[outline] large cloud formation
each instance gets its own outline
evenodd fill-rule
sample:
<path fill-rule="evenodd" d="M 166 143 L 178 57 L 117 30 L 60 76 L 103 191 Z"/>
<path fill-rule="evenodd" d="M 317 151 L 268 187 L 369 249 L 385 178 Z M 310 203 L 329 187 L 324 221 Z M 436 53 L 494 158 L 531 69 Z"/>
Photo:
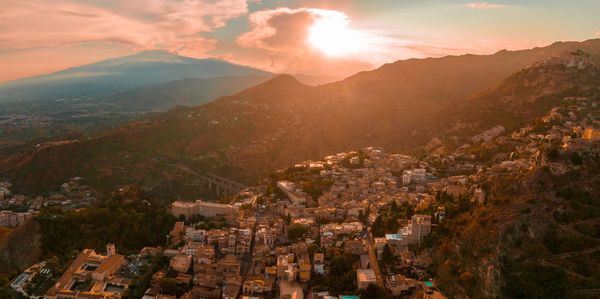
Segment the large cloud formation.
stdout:
<path fill-rule="evenodd" d="M 278 72 L 319 73 L 345 75 L 371 68 L 382 62 L 384 52 L 398 45 L 396 41 L 378 35 L 365 32 L 360 32 L 361 51 L 357 51 L 348 55 L 328 56 L 310 43 L 310 29 L 322 18 L 338 18 L 342 21 L 349 22 L 348 16 L 338 11 L 308 8 L 291 9 L 286 7 L 281 7 L 274 9 L 255 12 L 249 16 L 251 29 L 237 37 L 237 43 L 240 47 L 259 49 L 263 51 L 244 57 L 237 58 L 244 64 L 252 60 L 259 61 L 268 69 Z"/>
<path fill-rule="evenodd" d="M 349 16 L 338 9 L 350 5 L 348 1 L 336 0 L 331 4 L 337 10 L 305 7 L 293 8 L 282 7 L 257 11 L 249 14 L 248 2 L 261 2 L 257 0 L 44 0 L 0 1 L 0 59 L 4 68 L 0 72 L 0 82 L 7 80 L 44 73 L 149 49 L 161 49 L 196 58 L 214 57 L 275 72 L 298 73 L 341 76 L 376 67 L 384 63 L 410 57 L 426 57 L 465 53 L 487 53 L 504 48 L 515 49 L 532 46 L 530 41 L 505 41 L 483 40 L 465 42 L 454 40 L 430 40 L 425 42 L 417 36 L 395 31 L 397 28 L 374 29 L 373 24 L 353 24 Z M 324 20 L 332 20 L 346 27 L 358 45 L 349 51 L 332 56 L 317 45 L 327 43 L 336 45 L 336 40 L 327 38 L 327 34 L 320 37 L 321 43 L 310 42 L 316 24 Z M 203 34 L 227 26 L 227 20 L 247 16 L 249 27 L 235 38 L 235 44 L 226 40 L 232 36 L 226 36 L 222 43 Z M 498 8 L 493 3 L 477 2 L 467 6 L 479 9 Z M 305 0 L 300 5 L 315 5 L 324 2 Z M 235 34 L 230 31 L 222 34 Z"/>
<path fill-rule="evenodd" d="M 400 35 L 381 31 L 363 29 L 347 28 L 358 41 L 360 45 L 353 51 L 337 56 L 327 55 L 315 45 L 310 43 L 311 28 L 322 19 L 333 19 L 343 24 L 352 25 L 349 17 L 341 11 L 309 8 L 302 8 L 292 9 L 284 7 L 260 11 L 253 13 L 249 16 L 250 30 L 237 37 L 237 44 L 241 47 L 261 50 L 247 55 L 233 55 L 227 58 L 241 63 L 258 65 L 275 72 L 289 72 L 346 75 L 376 67 L 382 64 L 410 57 L 420 58 L 425 57 L 432 57 L 469 52 L 478 52 L 469 47 L 446 46 L 442 43 L 434 43 L 422 42 L 410 37 L 404 38 Z M 477 41 L 477 46 L 481 46 L 485 53 L 489 53 L 489 49 L 494 47 L 492 41 Z"/>
<path fill-rule="evenodd" d="M 15 50 L 39 47 L 51 47 L 89 43 L 115 43 L 127 45 L 136 49 L 158 48 L 190 54 L 203 52 L 214 47 L 216 41 L 199 37 L 196 33 L 210 31 L 223 26 L 227 20 L 247 14 L 248 10 L 246 0 L 186 0 L 182 1 L 164 0 L 92 0 L 88 1 L 46 0 L 29 0 L 27 1 L 4 1 L 0 3 L 0 48 L 6 50 Z"/>

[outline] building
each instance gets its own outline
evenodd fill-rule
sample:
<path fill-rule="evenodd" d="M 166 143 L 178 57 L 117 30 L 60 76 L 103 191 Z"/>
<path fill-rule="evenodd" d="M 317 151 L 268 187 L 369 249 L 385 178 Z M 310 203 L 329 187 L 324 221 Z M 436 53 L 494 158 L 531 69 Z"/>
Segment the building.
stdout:
<path fill-rule="evenodd" d="M 170 259 L 170 266 L 176 271 L 182 273 L 187 273 L 190 268 L 192 261 L 192 257 L 187 255 L 176 255 Z"/>
<path fill-rule="evenodd" d="M 7 210 L 2 210 L 4 211 L 0 211 L 0 226 L 9 227 L 14 227 L 18 226 L 22 224 L 27 220 L 33 217 L 32 213 L 30 212 L 19 213 Z"/>
<path fill-rule="evenodd" d="M 179 217 L 182 215 L 187 219 L 191 218 L 195 216 L 213 217 L 218 216 L 224 216 L 228 215 L 237 214 L 239 210 L 239 207 L 235 205 L 223 204 L 207 202 L 204 202 L 200 200 L 196 200 L 195 202 L 191 202 L 177 201 L 173 202 L 171 209 L 172 216 Z"/>
<path fill-rule="evenodd" d="M 205 238 L 206 232 L 205 230 L 196 229 L 193 227 L 186 227 L 185 236 L 186 240 L 191 240 L 195 242 L 204 242 Z"/>
<path fill-rule="evenodd" d="M 377 283 L 377 279 L 375 274 L 373 270 L 371 269 L 357 269 L 357 284 L 358 288 L 362 289 L 366 289 L 367 288 L 369 284 L 375 284 Z"/>
<path fill-rule="evenodd" d="M 411 238 L 416 242 L 420 243 L 431 231 L 431 216 L 427 215 L 413 215 L 411 220 L 412 230 Z"/>
<path fill-rule="evenodd" d="M 179 221 L 174 224 L 174 228 L 170 231 L 170 235 L 171 241 L 173 244 L 177 244 L 181 242 L 185 236 L 185 226 L 184 222 L 180 221 Z"/>
<path fill-rule="evenodd" d="M 306 203 L 307 196 L 308 195 L 300 190 L 297 190 L 294 183 L 289 181 L 278 181 L 277 183 L 277 187 L 284 192 L 289 199 L 293 204 L 301 204 Z"/>
<path fill-rule="evenodd" d="M 365 252 L 366 252 L 366 247 L 361 240 L 349 240 L 345 242 L 344 247 L 346 253 L 350 253 L 352 254 L 359 255 Z"/>
<path fill-rule="evenodd" d="M 324 254 L 322 253 L 315 253 L 313 257 L 313 264 L 315 273 L 323 275 L 327 272 L 325 272 L 324 263 Z"/>
<path fill-rule="evenodd" d="M 289 282 L 285 281 L 281 281 L 279 284 L 279 290 L 280 298 L 298 299 L 302 299 L 304 298 L 304 294 L 302 286 L 296 283 Z"/>
<path fill-rule="evenodd" d="M 447 299 L 447 297 L 440 292 L 439 291 L 430 289 L 423 293 L 423 299 Z"/>
<path fill-rule="evenodd" d="M 310 261 L 309 256 L 306 252 L 298 257 L 298 269 L 299 273 L 298 277 L 300 281 L 305 282 L 306 282 L 310 281 L 312 268 Z"/>
<path fill-rule="evenodd" d="M 103 255 L 97 254 L 93 249 L 84 249 L 54 285 L 53 287 L 48 290 L 44 298 L 50 299 L 65 298 L 120 298 L 132 280 L 117 276 L 117 272 L 126 262 L 124 256 L 115 253 L 113 244 L 109 244 L 107 248 L 111 255 Z"/>
<path fill-rule="evenodd" d="M 272 290 L 275 283 L 275 279 L 266 279 L 262 277 L 258 276 L 250 276 L 243 282 L 243 295 L 256 295 L 266 293 L 271 293 Z"/>

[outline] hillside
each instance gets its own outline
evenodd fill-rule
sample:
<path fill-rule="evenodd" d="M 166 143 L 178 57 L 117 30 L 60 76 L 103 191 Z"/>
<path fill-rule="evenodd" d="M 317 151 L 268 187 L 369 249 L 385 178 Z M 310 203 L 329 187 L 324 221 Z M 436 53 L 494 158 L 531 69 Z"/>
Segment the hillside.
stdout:
<path fill-rule="evenodd" d="M 438 239 L 434 248 L 436 279 L 446 294 L 452 297 L 463 298 L 596 298 L 600 280 L 597 273 L 600 269 L 600 232 L 599 228 L 600 210 L 599 192 L 600 164 L 598 142 L 586 142 L 578 147 L 563 148 L 557 151 L 542 149 L 544 156 L 538 165 L 530 169 L 511 173 L 502 173 L 490 178 L 484 186 L 487 194 L 486 203 L 478 206 L 456 218 L 445 222 L 438 230 L 444 234 Z"/>
<path fill-rule="evenodd" d="M 207 170 L 245 181 L 251 181 L 262 176 L 270 170 L 283 167 L 295 161 L 321 157 L 330 153 L 370 145 L 383 146 L 390 149 L 405 149 L 425 143 L 430 137 L 443 132 L 435 130 L 436 116 L 456 105 L 457 111 L 468 111 L 469 102 L 482 102 L 494 106 L 515 93 L 525 95 L 539 92 L 540 86 L 527 84 L 528 77 L 541 71 L 529 69 L 526 76 L 515 75 L 515 81 L 506 80 L 503 87 L 485 90 L 538 60 L 579 50 L 590 52 L 590 61 L 597 61 L 600 51 L 600 40 L 592 40 L 581 43 L 556 43 L 545 48 L 510 52 L 504 51 L 485 56 L 468 55 L 435 59 L 413 59 L 386 65 L 374 71 L 364 72 L 338 82 L 315 87 L 303 85 L 291 76 L 283 75 L 234 95 L 194 108 L 178 108 L 162 114 L 150 115 L 143 122 L 133 123 L 116 130 L 107 131 L 89 140 L 83 140 L 65 145 L 26 150 L 21 153 L 4 158 L 0 163 L 1 174 L 11 178 L 19 192 L 36 192 L 55 188 L 65 177 L 84 176 L 95 186 L 107 186 L 111 184 L 134 183 L 151 186 L 168 177 L 182 175 L 168 164 L 182 163 L 199 170 Z M 561 84 L 556 88 L 548 87 L 547 96 L 579 96 L 578 88 L 569 88 Z M 583 81 L 566 81 L 572 84 L 595 82 L 592 73 L 580 75 Z M 463 102 L 465 98 L 477 93 L 480 100 Z M 524 121 L 531 121 L 536 112 L 522 115 Z M 552 105 L 543 105 L 538 107 L 541 114 Z M 435 128 L 425 134 L 417 133 L 423 128 Z M 474 115 L 483 118 L 486 114 Z"/>
<path fill-rule="evenodd" d="M 137 54 L 103 61 L 84 66 L 76 67 L 49 74 L 11 81 L 0 84 L 0 102 L 11 102 L 29 100 L 54 99 L 80 97 L 99 97 L 142 86 L 169 82 L 186 78 L 210 78 L 228 76 L 267 75 L 271 73 L 248 67 L 232 64 L 224 61 L 212 59 L 197 59 L 180 56 L 162 51 L 146 51 Z"/>
<path fill-rule="evenodd" d="M 30 266 L 38 260 L 41 255 L 41 241 L 40 228 L 37 222 L 33 218 L 17 228 L 13 230 L 2 239 L 0 239 L 0 273 L 8 273 L 14 270 L 22 270 Z"/>
<path fill-rule="evenodd" d="M 590 97 L 598 94 L 598 88 L 600 80 L 600 71 L 585 53 L 573 53 L 564 55 L 559 58 L 543 60 L 514 74 L 486 91 L 454 104 L 434 115 L 429 119 L 424 127 L 417 131 L 417 135 L 421 137 L 421 142 L 425 142 L 431 137 L 473 136 L 499 125 L 503 126 L 507 132 L 520 128 L 534 119 L 546 115 L 549 110 L 562 104 L 565 98 L 572 97 Z M 571 64 L 577 65 L 572 67 L 567 67 Z"/>
<path fill-rule="evenodd" d="M 252 86 L 259 84 L 273 77 L 275 75 L 250 75 L 246 76 L 233 76 L 209 78 L 187 78 L 170 82 L 141 87 L 119 93 L 102 99 L 98 102 L 113 106 L 115 110 L 143 112 L 152 111 L 165 111 L 179 105 L 184 106 L 196 106 L 204 104 L 224 95 L 234 94 Z"/>

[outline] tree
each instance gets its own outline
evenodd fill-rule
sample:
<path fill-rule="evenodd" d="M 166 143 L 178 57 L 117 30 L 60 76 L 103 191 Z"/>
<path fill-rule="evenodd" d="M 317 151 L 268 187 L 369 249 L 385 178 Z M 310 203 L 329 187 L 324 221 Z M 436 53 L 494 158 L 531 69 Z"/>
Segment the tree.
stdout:
<path fill-rule="evenodd" d="M 306 233 L 306 227 L 299 225 L 298 225 L 291 227 L 288 231 L 288 237 L 291 239 L 296 239 L 302 236 Z"/>
<path fill-rule="evenodd" d="M 392 253 L 388 244 L 385 244 L 383 250 L 382 257 L 382 261 L 387 264 L 391 265 L 395 264 L 396 261 Z"/>
<path fill-rule="evenodd" d="M 368 224 L 368 209 L 366 213 L 365 213 L 361 210 L 359 211 L 359 215 L 358 217 L 361 222 L 366 225 Z"/>
<path fill-rule="evenodd" d="M 383 237 L 385 233 L 385 229 L 383 225 L 383 216 L 381 215 L 379 215 L 374 222 L 371 229 L 372 229 L 372 232 L 375 237 Z"/>
<path fill-rule="evenodd" d="M 86 209 L 78 211 L 53 208 L 43 209 L 36 218 L 40 226 L 42 250 L 47 256 L 55 255 L 59 257 L 69 256 L 75 250 L 90 248 L 97 250 L 103 250 L 107 243 L 115 243 L 120 252 L 127 254 L 136 252 L 146 246 L 166 245 L 166 236 L 177 219 L 168 213 L 164 202 L 150 197 L 142 193 L 136 193 L 137 198 L 123 198 L 118 195 L 108 198 L 97 207 L 93 209 Z"/>
<path fill-rule="evenodd" d="M 177 285 L 176 280 L 175 278 L 163 278 L 162 280 L 161 278 L 160 285 L 161 291 L 166 294 L 175 294 L 177 289 Z"/>
<path fill-rule="evenodd" d="M 394 297 L 384 289 L 374 284 L 369 284 L 367 288 L 363 290 L 360 291 L 360 298 L 376 298 L 387 299 L 391 299 Z"/>

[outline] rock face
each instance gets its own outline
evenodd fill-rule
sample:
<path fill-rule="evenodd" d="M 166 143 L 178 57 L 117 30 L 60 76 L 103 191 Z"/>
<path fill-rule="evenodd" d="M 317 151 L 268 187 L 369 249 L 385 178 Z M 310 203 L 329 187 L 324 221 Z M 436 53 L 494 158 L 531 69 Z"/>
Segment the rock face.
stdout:
<path fill-rule="evenodd" d="M 0 245 L 0 273 L 5 273 L 17 270 L 23 270 L 37 261 L 41 255 L 41 249 L 40 229 L 38 224 L 35 219 L 30 219 L 22 225 L 10 233 L 10 234 Z"/>

